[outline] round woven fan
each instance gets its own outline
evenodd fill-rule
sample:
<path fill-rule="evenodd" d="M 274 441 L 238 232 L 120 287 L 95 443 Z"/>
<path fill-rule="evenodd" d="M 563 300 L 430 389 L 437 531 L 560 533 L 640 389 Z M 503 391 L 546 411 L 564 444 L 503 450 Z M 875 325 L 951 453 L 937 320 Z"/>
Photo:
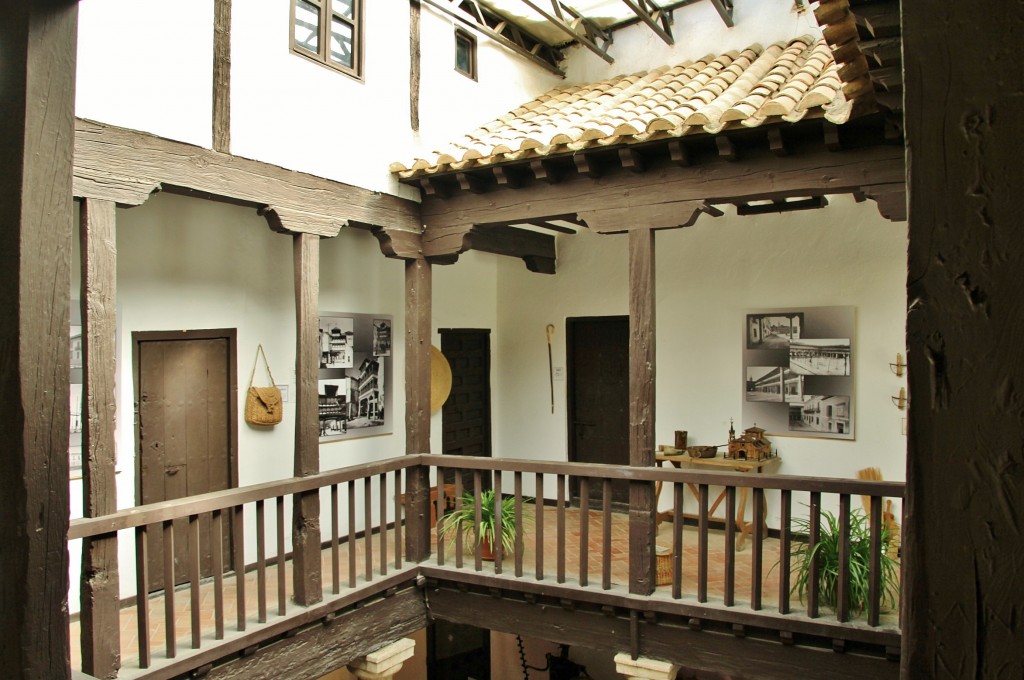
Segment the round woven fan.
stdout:
<path fill-rule="evenodd" d="M 436 413 L 443 405 L 449 396 L 452 384 L 452 373 L 448 361 L 437 347 L 431 346 L 431 386 L 430 405 L 431 413 Z"/>

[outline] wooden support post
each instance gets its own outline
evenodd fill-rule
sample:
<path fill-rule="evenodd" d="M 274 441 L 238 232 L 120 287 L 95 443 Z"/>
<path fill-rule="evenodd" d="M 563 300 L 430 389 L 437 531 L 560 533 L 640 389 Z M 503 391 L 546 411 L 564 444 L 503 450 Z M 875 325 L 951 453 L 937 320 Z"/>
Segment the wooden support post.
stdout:
<path fill-rule="evenodd" d="M 430 453 L 430 381 L 432 270 L 428 260 L 421 258 L 406 260 L 406 310 L 405 314 L 406 338 L 406 454 Z M 408 470 L 406 486 L 406 553 L 409 560 L 415 562 L 425 560 L 430 553 L 430 498 L 429 467 L 415 467 Z"/>
<path fill-rule="evenodd" d="M 420 0 L 410 0 L 410 69 L 409 88 L 410 110 L 410 126 L 413 131 L 418 131 L 420 126 L 419 111 L 421 68 L 421 32 L 420 28 L 421 18 L 421 5 Z"/>
<path fill-rule="evenodd" d="M 114 202 L 86 198 L 81 203 L 80 240 L 82 283 L 81 305 L 83 333 L 83 484 L 85 517 L 96 517 L 117 511 L 115 468 L 116 280 L 116 211 Z M 101 678 L 114 677 L 120 666 L 120 645 L 119 582 L 116 534 L 83 540 L 81 574 L 81 616 L 82 668 L 85 673 Z"/>
<path fill-rule="evenodd" d="M 319 472 L 318 389 L 317 374 L 319 363 L 318 320 L 319 266 L 319 235 L 305 233 L 293 235 L 297 333 L 296 360 L 296 389 L 294 471 L 295 476 L 305 476 Z M 294 598 L 299 605 L 309 605 L 322 600 L 320 508 L 318 491 L 295 495 L 293 499 L 293 576 Z"/>
<path fill-rule="evenodd" d="M 231 10 L 232 0 L 214 0 L 214 41 L 213 72 L 212 141 L 214 150 L 223 153 L 230 153 L 230 114 Z"/>
<path fill-rule="evenodd" d="M 77 3 L 71 0 L 41 0 L 29 3 L 5 3 L 0 30 L 0 85 L 5 97 L 0 112 L 0 288 L 0 366 L 0 464 L 4 470 L 0 478 L 0 536 L 5 537 L 0 557 L 0 618 L 3 622 L 0 667 L 20 680 L 57 680 L 70 678 L 67 608 L 68 562 L 66 539 L 69 521 L 68 462 L 69 420 L 69 306 L 71 241 L 73 231 L 72 154 Z"/>
<path fill-rule="evenodd" d="M 641 228 L 629 231 L 630 382 L 629 387 L 630 411 L 630 465 L 641 467 L 654 466 L 655 362 L 655 231 Z M 631 482 L 629 523 L 630 557 L 629 589 L 631 593 L 650 595 L 655 585 L 654 541 L 656 529 L 654 484 L 649 482 Z"/>

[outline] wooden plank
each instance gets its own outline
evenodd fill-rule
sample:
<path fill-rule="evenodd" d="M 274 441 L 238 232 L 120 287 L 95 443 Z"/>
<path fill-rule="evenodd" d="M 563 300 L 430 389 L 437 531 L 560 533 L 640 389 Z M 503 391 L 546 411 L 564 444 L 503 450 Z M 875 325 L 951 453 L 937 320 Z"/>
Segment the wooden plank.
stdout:
<path fill-rule="evenodd" d="M 230 153 L 231 111 L 230 107 L 231 97 L 230 79 L 231 63 L 231 12 L 232 0 L 214 0 L 213 70 L 212 142 L 214 150 L 223 153 Z"/>
<path fill-rule="evenodd" d="M 285 538 L 285 505 L 283 495 L 275 498 L 276 506 L 276 544 L 277 550 L 276 555 L 278 603 L 278 616 L 284 616 L 287 611 L 287 582 L 285 565 L 286 561 Z"/>
<path fill-rule="evenodd" d="M 373 580 L 373 545 L 372 541 L 373 535 L 372 510 L 372 494 L 371 477 L 366 477 L 363 481 L 363 513 L 364 577 L 368 583 Z"/>
<path fill-rule="evenodd" d="M 735 562 L 736 542 L 735 538 L 736 520 L 736 487 L 726 487 L 725 547 L 724 564 L 724 604 L 732 607 L 735 603 Z"/>
<path fill-rule="evenodd" d="M 655 236 L 653 230 L 634 230 L 629 233 L 629 320 L 630 331 L 629 352 L 629 425 L 630 429 L 629 452 L 630 467 L 653 467 L 655 444 L 655 371 L 656 353 L 655 348 L 656 326 L 655 301 Z M 629 522 L 630 565 L 629 588 L 631 593 L 646 594 L 653 592 L 655 585 L 655 568 L 654 541 L 656 532 L 654 484 L 635 482 L 629 486 L 630 503 Z"/>
<path fill-rule="evenodd" d="M 817 619 L 819 611 L 819 599 L 821 568 L 820 555 L 816 555 L 810 562 L 807 583 L 807 617 Z M 813 492 L 810 494 L 808 550 L 813 551 L 820 542 L 821 538 L 821 494 Z"/>
<path fill-rule="evenodd" d="M 779 598 L 778 609 L 781 614 L 786 614 L 790 613 L 791 567 L 791 536 L 792 492 L 784 489 L 781 493 L 780 506 L 779 570 Z"/>
<path fill-rule="evenodd" d="M 673 565 L 672 574 L 672 599 L 680 599 L 682 595 L 683 567 L 683 518 L 684 492 L 685 486 L 681 484 L 674 484 L 673 489 L 674 498 L 672 516 L 673 529 L 672 534 Z"/>
<path fill-rule="evenodd" d="M 566 504 L 565 491 L 565 482 L 566 480 L 564 475 L 558 475 L 556 481 L 557 486 L 556 503 L 556 581 L 560 584 L 565 582 L 566 560 L 566 529 L 565 508 Z"/>
<path fill-rule="evenodd" d="M 296 367 L 294 475 L 298 478 L 319 472 L 318 388 L 319 344 L 318 340 L 319 252 L 319 236 L 312 234 L 295 234 L 293 238 L 293 261 L 296 319 Z M 293 552 L 293 596 L 298 604 L 306 606 L 322 600 L 322 585 L 320 550 L 321 537 L 319 492 L 309 492 L 293 496 L 292 548 Z"/>
<path fill-rule="evenodd" d="M 157 188 L 184 190 L 257 207 L 269 206 L 273 228 L 332 236 L 349 220 L 371 225 L 420 232 L 417 203 L 387 194 L 360 188 L 263 163 L 130 130 L 79 119 L 75 131 L 74 195 L 104 199 L 127 205 L 140 205 Z"/>
<path fill-rule="evenodd" d="M 868 623 L 872 626 L 879 626 L 880 608 L 882 592 L 881 581 L 881 558 L 883 549 L 882 540 L 883 515 L 881 497 L 872 497 L 870 501 L 869 526 L 870 538 L 869 588 L 868 595 Z"/>
<path fill-rule="evenodd" d="M 454 476 L 455 484 L 455 505 L 456 513 L 460 512 L 463 506 L 463 479 L 461 471 L 456 471 Z M 464 532 L 456 532 L 455 543 L 456 567 L 461 569 L 463 566 L 463 554 L 464 550 L 463 539 Z"/>
<path fill-rule="evenodd" d="M 514 568 L 516 577 L 519 578 L 523 576 L 523 555 L 524 551 L 523 536 L 524 532 L 523 521 L 523 510 L 522 473 L 517 471 L 514 475 L 514 508 L 515 530 L 515 547 L 514 552 L 515 564 Z"/>
<path fill-rule="evenodd" d="M 698 537 L 697 580 L 697 598 L 699 602 L 707 602 L 708 565 L 708 522 L 709 518 L 708 507 L 708 488 L 707 484 L 700 484 L 699 489 L 698 506 L 699 510 Z"/>
<path fill-rule="evenodd" d="M 657 626 L 639 622 L 637 629 L 640 654 L 670 661 L 682 665 L 691 677 L 716 677 L 757 678 L 761 680 L 791 680 L 796 677 L 860 680 L 867 678 L 894 680 L 899 677 L 899 664 L 867 656 L 848 654 L 844 655 L 798 646 L 771 644 L 717 632 L 691 630 L 680 623 L 669 623 L 659 618 Z M 545 640 L 592 649 L 629 649 L 631 641 L 630 617 L 610 617 L 601 612 L 579 608 L 570 612 L 555 606 L 542 607 L 511 599 L 501 600 L 501 617 L 495 617 L 493 599 L 488 595 L 476 593 L 461 593 L 445 587 L 431 592 L 430 613 L 436 618 L 515 634 L 525 630 Z M 644 603 L 638 602 L 633 614 L 644 609 Z"/>
<path fill-rule="evenodd" d="M 579 479 L 580 507 L 578 524 L 579 536 L 579 552 L 578 581 L 581 588 L 589 585 L 589 536 L 590 502 L 589 478 L 584 476 Z"/>
<path fill-rule="evenodd" d="M 340 571 L 339 518 L 339 494 L 338 485 L 331 485 L 330 489 L 331 507 L 331 558 L 332 580 L 332 593 L 336 595 L 340 593 Z"/>
<path fill-rule="evenodd" d="M 751 584 L 751 608 L 756 611 L 762 609 L 763 571 L 763 546 L 765 535 L 765 504 L 764 491 L 760 489 L 753 489 L 752 507 Z"/>
<path fill-rule="evenodd" d="M 839 529 L 840 533 L 838 550 L 839 570 L 837 582 L 837 593 L 836 616 L 841 623 L 849 620 L 850 612 L 850 551 L 851 547 L 850 540 L 850 496 L 843 493 L 840 497 L 839 516 Z"/>
<path fill-rule="evenodd" d="M 108 201 L 84 199 L 80 209 L 80 250 L 81 256 L 83 383 L 82 403 L 84 414 L 82 436 L 83 514 L 90 518 L 117 511 L 115 470 L 116 291 L 116 220 L 114 203 Z M 104 677 L 114 674 L 120 665 L 119 579 L 116 534 L 84 540 L 82 556 L 81 607 L 82 670 L 92 675 Z"/>
<path fill-rule="evenodd" d="M 162 526 L 163 578 L 164 621 L 165 637 L 165 658 L 174 658 L 176 654 L 175 596 L 174 541 L 174 530 L 173 521 L 165 521 Z"/>
<path fill-rule="evenodd" d="M 264 501 L 256 501 L 255 507 L 256 523 L 256 559 L 257 581 L 257 621 L 264 624 L 267 619 L 267 597 L 266 556 L 265 515 Z"/>
<path fill-rule="evenodd" d="M 209 539 L 213 563 L 212 567 L 213 573 L 215 640 L 224 640 L 225 629 L 224 618 L 224 555 L 225 551 L 223 525 L 223 512 L 215 509 L 212 513 L 211 522 L 211 529 Z"/>
<path fill-rule="evenodd" d="M 612 488 L 611 480 L 604 479 L 602 483 L 602 553 L 601 557 L 602 571 L 602 590 L 611 590 L 612 574 Z"/>
<path fill-rule="evenodd" d="M 393 496 L 394 504 L 394 541 L 395 561 L 394 565 L 396 569 L 400 569 L 403 565 L 402 549 L 403 545 L 402 518 L 402 471 L 397 469 L 394 473 L 394 487 L 395 491 Z"/>
<path fill-rule="evenodd" d="M 569 177 L 558 185 L 533 184 L 525 195 L 519 190 L 499 187 L 485 195 L 466 194 L 447 200 L 425 197 L 422 207 L 422 221 L 427 226 L 425 238 L 441 229 L 481 223 L 515 223 L 557 215 L 581 213 L 581 206 L 586 206 L 587 224 L 592 227 L 591 222 L 645 225 L 647 213 L 659 215 L 674 205 L 701 204 L 705 201 L 752 200 L 768 195 L 814 195 L 852 192 L 865 185 L 903 183 L 905 172 L 903 150 L 896 145 L 846 150 L 838 154 L 820 151 L 778 157 L 766 150 L 763 154 L 732 162 L 722 160 L 689 166 L 671 165 L 651 170 L 641 175 L 625 172 L 610 174 L 597 183 L 584 176 Z M 632 209 L 636 214 L 632 220 L 605 218 L 605 213 Z M 677 217 L 684 211 L 675 209 Z"/>
<path fill-rule="evenodd" d="M 535 568 L 535 579 L 541 582 L 544 578 L 544 558 L 545 554 L 544 547 L 544 499 L 544 483 L 543 474 L 535 473 L 535 519 L 534 528 L 536 536 L 535 539 L 535 551 L 536 555 Z"/>
<path fill-rule="evenodd" d="M 379 574 L 383 576 L 387 574 L 388 567 L 387 530 L 387 493 L 386 472 L 377 476 L 378 482 L 379 522 L 378 534 L 379 542 Z M 443 491 L 440 495 L 443 497 Z"/>
<path fill-rule="evenodd" d="M 493 474 L 494 508 L 494 538 L 492 548 L 494 556 L 494 568 L 496 574 L 502 574 L 502 563 L 504 555 L 504 550 L 502 542 L 502 505 L 503 499 L 502 495 L 501 472 L 497 471 Z"/>
<path fill-rule="evenodd" d="M 148 597 L 149 589 L 149 558 L 147 554 L 149 543 L 147 537 L 148 526 L 143 525 L 135 529 L 136 582 L 137 637 L 140 668 L 148 668 L 151 661 L 150 624 L 149 601 Z"/>
<path fill-rule="evenodd" d="M 410 57 L 409 91 L 410 127 L 414 132 L 419 130 L 420 121 L 419 112 L 421 65 L 421 5 L 420 0 L 410 0 L 410 40 L 409 45 Z"/>
<path fill-rule="evenodd" d="M 353 480 L 348 482 L 347 488 L 348 532 L 347 542 L 348 554 L 348 577 L 349 588 L 356 588 L 357 576 L 356 566 L 357 562 L 356 537 L 356 488 L 355 481 Z"/>
<path fill-rule="evenodd" d="M 4 408 L 0 418 L 2 454 L 0 533 L 4 538 L 4 550 L 0 552 L 0 576 L 5 581 L 0 596 L 4 635 L 0 650 L 0 667 L 25 679 L 69 678 L 69 638 L 67 621 L 68 555 L 65 544 L 69 513 L 68 476 L 69 406 L 68 311 L 74 210 L 70 195 L 77 3 L 63 0 L 5 4 L 1 32 L 4 105 L 0 109 L 0 146 L 4 163 L 0 173 L 0 298 L 0 391 Z"/>
<path fill-rule="evenodd" d="M 405 386 L 406 393 L 405 450 L 408 455 L 430 453 L 430 366 L 432 290 L 432 271 L 430 263 L 422 258 L 405 261 Z M 415 562 L 425 559 L 431 551 L 430 524 L 429 469 L 410 469 L 406 481 L 406 553 L 409 560 Z"/>
<path fill-rule="evenodd" d="M 199 516 L 193 515 L 189 517 L 188 530 L 188 541 L 189 553 L 188 576 L 190 584 L 189 593 L 189 600 L 191 631 L 191 649 L 196 649 L 200 647 L 202 625 L 201 620 L 200 583 L 201 566 L 200 543 L 200 527 Z"/>
<path fill-rule="evenodd" d="M 295 635 L 260 649 L 257 653 L 213 668 L 205 677 L 209 680 L 247 680 L 251 678 L 314 678 L 326 675 L 380 646 L 383 641 L 391 641 L 408 635 L 428 625 L 425 602 L 417 589 L 408 588 L 391 597 L 382 598 L 339 615 L 327 626 L 318 625 L 303 629 Z"/>
<path fill-rule="evenodd" d="M 246 631 L 246 595 L 245 572 L 245 534 L 244 507 L 240 505 L 231 509 L 231 515 L 233 538 L 233 544 L 232 567 L 234 572 L 235 582 L 236 617 L 236 631 Z"/>

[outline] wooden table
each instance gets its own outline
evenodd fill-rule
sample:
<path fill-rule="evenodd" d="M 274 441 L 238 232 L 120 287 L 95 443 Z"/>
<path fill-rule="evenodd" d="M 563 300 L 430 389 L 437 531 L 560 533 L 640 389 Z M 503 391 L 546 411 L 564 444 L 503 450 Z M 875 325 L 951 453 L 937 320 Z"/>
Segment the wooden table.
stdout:
<path fill-rule="evenodd" d="M 669 462 L 676 468 L 682 468 L 683 464 L 690 466 L 758 474 L 766 467 L 782 459 L 777 456 L 761 460 L 726 459 L 720 454 L 713 458 L 692 458 L 684 453 L 670 455 L 657 450 L 655 457 L 657 464 L 663 467 L 665 462 Z M 737 550 L 743 550 L 747 536 L 752 534 L 752 523 L 746 521 L 745 514 L 747 501 L 750 489 L 746 487 L 740 487 L 740 501 L 735 518 L 736 527 L 738 531 L 736 539 Z M 724 487 L 709 509 L 708 515 L 713 518 L 716 511 L 727 495 Z M 764 511 L 762 515 L 764 518 L 763 535 L 767 535 L 767 501 L 762 497 Z M 671 511 L 657 513 L 658 523 L 673 516 Z M 699 499 L 699 492 L 693 483 L 686 482 L 695 497 Z M 657 481 L 655 508 L 661 492 L 662 483 Z"/>

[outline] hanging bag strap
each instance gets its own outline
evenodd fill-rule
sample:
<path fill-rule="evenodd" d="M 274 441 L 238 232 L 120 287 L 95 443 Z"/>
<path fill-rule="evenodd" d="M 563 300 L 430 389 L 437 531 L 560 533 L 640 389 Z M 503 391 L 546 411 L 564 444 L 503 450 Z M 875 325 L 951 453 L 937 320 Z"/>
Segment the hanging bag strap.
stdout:
<path fill-rule="evenodd" d="M 254 377 L 259 358 L 262 356 L 266 371 L 270 381 L 270 385 L 272 386 L 276 385 L 269 367 L 269 363 L 266 358 L 261 342 L 258 346 L 248 386 L 252 387 Z"/>

